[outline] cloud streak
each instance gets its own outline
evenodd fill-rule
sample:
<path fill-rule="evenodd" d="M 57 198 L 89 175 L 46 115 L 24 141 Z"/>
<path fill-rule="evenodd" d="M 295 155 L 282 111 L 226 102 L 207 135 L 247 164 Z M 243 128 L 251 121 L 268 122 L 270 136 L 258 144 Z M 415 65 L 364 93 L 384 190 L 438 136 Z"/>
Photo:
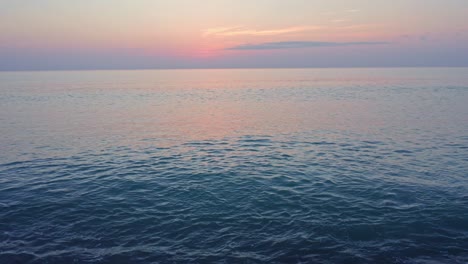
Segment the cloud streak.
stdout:
<path fill-rule="evenodd" d="M 390 44 L 390 42 L 374 42 L 370 41 L 366 42 L 330 42 L 308 41 L 285 41 L 283 42 L 270 42 L 255 44 L 245 44 L 227 48 L 226 50 L 266 50 L 289 49 L 311 48 L 326 47 L 336 47 L 351 46 L 374 45 L 381 45 Z"/>
<path fill-rule="evenodd" d="M 242 27 L 226 27 L 212 28 L 204 30 L 203 35 L 206 36 L 244 36 L 248 35 L 253 36 L 265 36 L 280 35 L 284 34 L 301 32 L 320 29 L 322 27 L 314 26 L 299 26 L 297 27 L 291 27 L 275 29 L 260 30 L 250 29 Z"/>

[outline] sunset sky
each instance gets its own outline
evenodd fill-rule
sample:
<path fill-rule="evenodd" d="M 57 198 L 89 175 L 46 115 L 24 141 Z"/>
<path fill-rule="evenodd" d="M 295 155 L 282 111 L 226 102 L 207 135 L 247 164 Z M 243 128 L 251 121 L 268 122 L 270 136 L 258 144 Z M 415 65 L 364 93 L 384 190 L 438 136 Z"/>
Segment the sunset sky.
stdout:
<path fill-rule="evenodd" d="M 339 0 L 318 1 L 310 0 L 202 0 L 88 0 L 76 1 L 54 0 L 0 0 L 0 70 L 100 69 L 183 68 L 295 67 L 464 66 L 468 66 L 468 0 L 351 0 L 347 1 Z"/>

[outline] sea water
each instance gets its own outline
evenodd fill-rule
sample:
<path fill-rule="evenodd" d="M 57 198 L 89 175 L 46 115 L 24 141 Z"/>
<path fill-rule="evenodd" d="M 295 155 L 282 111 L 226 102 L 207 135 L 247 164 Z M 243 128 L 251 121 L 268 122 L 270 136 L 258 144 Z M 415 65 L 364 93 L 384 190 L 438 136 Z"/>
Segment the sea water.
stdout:
<path fill-rule="evenodd" d="M 4 72 L 0 74 L 0 263 L 338 263 L 468 263 L 468 68 L 390 68 L 386 69 L 266 69 Z"/>

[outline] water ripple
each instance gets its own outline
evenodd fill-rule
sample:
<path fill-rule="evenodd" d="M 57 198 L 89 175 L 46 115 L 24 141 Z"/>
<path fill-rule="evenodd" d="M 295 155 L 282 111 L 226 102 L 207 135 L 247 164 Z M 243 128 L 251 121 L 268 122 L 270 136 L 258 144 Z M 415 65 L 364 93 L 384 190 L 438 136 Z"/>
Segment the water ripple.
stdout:
<path fill-rule="evenodd" d="M 464 170 L 453 169 L 451 177 L 436 179 L 417 169 L 418 164 L 412 164 L 412 151 L 406 151 L 378 141 L 344 142 L 275 140 L 271 138 L 250 136 L 219 141 L 191 141 L 170 149 L 138 150 L 123 148 L 90 154 L 5 163 L 1 165 L 2 185 L 0 191 L 1 209 L 1 259 L 35 263 L 44 262 L 111 262 L 118 261 L 133 262 L 170 261 L 181 262 L 240 261 L 255 262 L 322 261 L 327 258 L 331 263 L 348 261 L 365 262 L 381 261 L 385 262 L 416 263 L 428 256 L 447 256 L 441 262 L 463 263 L 468 243 L 468 202 L 466 196 L 466 184 L 456 184 L 450 179 L 457 177 L 465 179 Z M 417 150 L 422 156 L 430 149 Z M 351 156 L 345 155 L 347 151 L 358 153 Z M 410 256 L 397 260 L 394 256 Z M 374 151 L 364 155 L 369 147 Z M 433 157 L 423 162 L 432 162 Z"/>

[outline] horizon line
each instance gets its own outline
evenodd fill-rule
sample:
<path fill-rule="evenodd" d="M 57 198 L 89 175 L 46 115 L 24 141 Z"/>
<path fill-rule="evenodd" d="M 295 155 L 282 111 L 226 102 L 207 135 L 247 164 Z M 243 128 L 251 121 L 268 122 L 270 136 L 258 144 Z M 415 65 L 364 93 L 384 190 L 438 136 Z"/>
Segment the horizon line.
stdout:
<path fill-rule="evenodd" d="M 153 68 L 149 67 L 133 68 L 81 68 L 59 69 L 16 69 L 6 70 L 0 69 L 0 72 L 42 72 L 65 71 L 122 71 L 163 70 L 240 70 L 244 69 L 248 70 L 263 69 L 365 69 L 369 69 L 373 68 L 377 69 L 394 68 L 468 68 L 468 65 L 461 66 L 459 65 L 425 65 L 427 66 L 419 65 L 403 65 L 401 66 L 319 66 L 313 66 L 283 67 L 215 67 L 211 68 L 207 67 L 181 67 Z"/>

